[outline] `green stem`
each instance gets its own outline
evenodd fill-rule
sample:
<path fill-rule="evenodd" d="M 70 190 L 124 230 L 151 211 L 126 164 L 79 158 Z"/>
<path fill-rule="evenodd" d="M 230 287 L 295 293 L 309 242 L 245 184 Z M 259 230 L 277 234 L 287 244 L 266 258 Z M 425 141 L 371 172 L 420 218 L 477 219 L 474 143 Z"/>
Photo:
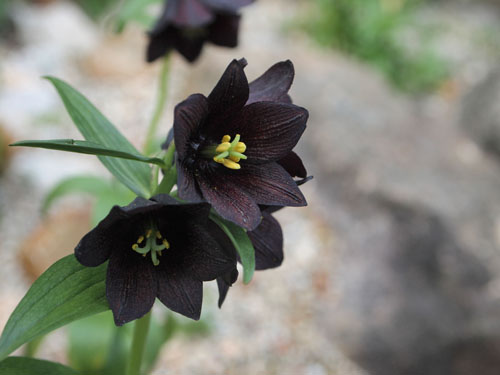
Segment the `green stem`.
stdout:
<path fill-rule="evenodd" d="M 176 150 L 174 141 L 172 141 L 169 146 L 165 155 L 163 159 L 167 169 L 169 169 L 172 167 L 174 160 L 175 150 Z"/>
<path fill-rule="evenodd" d="M 31 358 L 35 357 L 37 351 L 45 336 L 40 336 L 36 338 L 27 343 L 25 347 L 25 356 Z"/>
<path fill-rule="evenodd" d="M 154 195 L 162 193 L 167 194 L 169 194 L 173 187 L 176 183 L 177 179 L 177 171 L 175 167 L 173 167 L 166 172 L 161 182 L 155 192 Z"/>
<path fill-rule="evenodd" d="M 130 352 L 129 359 L 126 371 L 126 375 L 140 375 L 140 371 L 145 348 L 146 341 L 149 329 L 150 322 L 151 318 L 151 311 L 135 322 L 133 339 Z"/>
<path fill-rule="evenodd" d="M 156 105 L 153 116 L 150 122 L 146 139 L 144 146 L 144 153 L 149 156 L 152 151 L 154 152 L 155 140 L 155 136 L 157 131 L 158 125 L 165 108 L 168 91 L 169 61 L 169 55 L 166 55 L 163 60 L 163 64 L 161 69 L 157 100 Z"/>
<path fill-rule="evenodd" d="M 163 159 L 165 163 L 166 167 L 164 170 L 164 176 L 162 180 L 156 189 L 153 194 L 154 195 L 162 193 L 169 194 L 176 183 L 177 179 L 177 174 L 176 167 L 174 163 L 175 149 L 175 143 L 172 141 L 169 146 L 165 155 Z"/>

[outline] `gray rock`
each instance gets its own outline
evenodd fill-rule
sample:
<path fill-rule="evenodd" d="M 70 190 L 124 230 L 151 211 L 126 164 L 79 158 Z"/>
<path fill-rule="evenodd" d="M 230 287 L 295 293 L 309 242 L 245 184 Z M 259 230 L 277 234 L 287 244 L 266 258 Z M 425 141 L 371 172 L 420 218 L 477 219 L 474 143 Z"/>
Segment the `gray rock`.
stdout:
<path fill-rule="evenodd" d="M 500 160 L 500 70 L 496 70 L 491 73 L 469 93 L 464 98 L 461 120 L 461 125 L 476 142 L 487 151 L 492 153 Z"/>
<path fill-rule="evenodd" d="M 395 95 L 376 75 L 349 61 L 333 56 L 329 59 L 295 60 L 297 71 L 316 73 L 296 76 L 293 99 L 310 110 L 311 118 L 302 151 L 307 156 L 310 173 L 315 175 L 324 214 L 335 232 L 341 252 L 324 261 L 332 264 L 331 292 L 317 307 L 317 323 L 327 339 L 343 348 L 344 352 L 372 375 L 497 374 L 500 367 L 500 325 L 496 322 L 500 310 L 494 286 L 500 273 L 496 228 L 500 214 L 500 173 L 495 162 L 474 145 L 456 124 L 457 108 L 437 98 L 421 103 Z"/>

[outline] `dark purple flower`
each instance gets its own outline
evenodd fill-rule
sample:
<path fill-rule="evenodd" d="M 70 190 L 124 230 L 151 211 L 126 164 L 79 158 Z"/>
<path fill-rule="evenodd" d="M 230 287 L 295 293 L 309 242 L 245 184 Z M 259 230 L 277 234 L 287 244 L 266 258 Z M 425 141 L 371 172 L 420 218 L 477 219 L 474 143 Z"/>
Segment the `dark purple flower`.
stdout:
<path fill-rule="evenodd" d="M 243 69 L 247 62 L 233 60 L 208 98 L 196 93 L 175 107 L 174 136 L 177 152 L 178 189 L 180 198 L 193 202 L 207 201 L 223 217 L 248 230 L 254 230 L 262 220 L 259 205 L 280 206 L 305 206 L 306 201 L 291 175 L 302 176 L 305 172 L 301 161 L 292 151 L 305 129 L 308 116 L 307 110 L 289 103 L 287 92 L 293 79 L 293 65 L 289 61 L 277 64 L 249 86 Z"/>
<path fill-rule="evenodd" d="M 153 29 L 149 34 L 150 40 L 147 51 L 147 61 L 151 62 L 164 55 L 172 49 L 178 50 L 188 61 L 193 62 L 200 54 L 205 41 L 211 42 L 217 45 L 227 47 L 237 47 L 240 17 L 238 12 L 241 7 L 251 4 L 254 0 L 167 0 L 162 14 Z"/>
<path fill-rule="evenodd" d="M 172 310 L 193 319 L 199 319 L 202 302 L 202 282 L 212 280 L 233 270 L 237 257 L 224 249 L 224 235 L 208 218 L 210 207 L 206 204 L 180 204 L 165 193 L 149 199 L 137 198 L 130 204 L 124 207 L 114 206 L 108 215 L 92 231 L 85 235 L 75 249 L 75 256 L 82 265 L 92 267 L 97 266 L 109 259 L 106 281 L 106 294 L 116 325 L 122 325 L 146 314 L 152 307 L 156 297 L 166 306 Z"/>

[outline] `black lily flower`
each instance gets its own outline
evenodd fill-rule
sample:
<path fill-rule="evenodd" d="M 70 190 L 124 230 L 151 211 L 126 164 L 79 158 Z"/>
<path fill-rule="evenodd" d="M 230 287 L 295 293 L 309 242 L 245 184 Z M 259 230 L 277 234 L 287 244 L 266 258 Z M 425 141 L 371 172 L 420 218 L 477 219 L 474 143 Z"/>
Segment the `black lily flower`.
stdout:
<path fill-rule="evenodd" d="M 174 136 L 177 152 L 178 189 L 180 198 L 193 202 L 207 201 L 223 217 L 248 230 L 254 230 L 262 220 L 259 205 L 280 206 L 303 206 L 307 203 L 291 175 L 305 176 L 302 162 L 292 151 L 305 129 L 308 113 L 306 109 L 290 104 L 287 93 L 293 79 L 293 67 L 290 61 L 277 64 L 250 86 L 243 71 L 246 61 L 233 60 L 208 98 L 196 93 L 175 107 Z M 279 102 L 272 98 L 283 98 Z"/>
<path fill-rule="evenodd" d="M 153 29 L 149 34 L 150 40 L 147 51 L 147 61 L 151 62 L 164 55 L 172 49 L 178 50 L 188 61 L 193 62 L 200 55 L 204 42 L 208 41 L 220 46 L 233 48 L 237 46 L 240 17 L 238 12 L 241 7 L 251 4 L 254 0 L 167 0 L 162 14 Z"/>
<path fill-rule="evenodd" d="M 124 207 L 114 206 L 108 215 L 92 231 L 85 235 L 75 249 L 75 256 L 82 265 L 92 267 L 97 266 L 109 259 L 106 281 L 106 294 L 116 325 L 122 325 L 146 314 L 152 307 L 156 297 L 166 306 L 172 310 L 193 319 L 199 319 L 202 302 L 202 281 L 209 281 L 234 270 L 236 259 L 235 255 L 227 252 L 219 242 L 223 234 L 208 218 L 210 207 L 206 204 L 180 204 L 165 193 L 149 199 L 137 198 L 130 204 Z"/>

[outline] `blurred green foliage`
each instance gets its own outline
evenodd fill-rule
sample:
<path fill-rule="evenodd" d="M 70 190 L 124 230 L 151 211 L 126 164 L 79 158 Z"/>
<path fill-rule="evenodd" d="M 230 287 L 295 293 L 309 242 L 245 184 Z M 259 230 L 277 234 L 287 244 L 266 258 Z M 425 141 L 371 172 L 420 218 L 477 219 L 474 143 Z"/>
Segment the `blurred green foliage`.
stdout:
<path fill-rule="evenodd" d="M 114 6 L 118 6 L 119 0 L 73 0 L 78 4 L 82 7 L 82 8 L 90 17 L 94 19 L 98 19 L 109 12 Z"/>
<path fill-rule="evenodd" d="M 417 93 L 431 90 L 437 87 L 448 75 L 448 68 L 447 63 L 437 56 L 430 43 L 434 32 L 421 25 L 414 24 L 414 15 L 418 7 L 422 5 L 423 0 L 313 0 L 313 9 L 302 24 L 303 28 L 321 45 L 338 49 L 369 63 L 377 68 L 398 88 L 406 92 Z M 417 28 L 418 41 L 411 41 L 414 45 L 410 46 L 400 40 L 401 32 L 410 25 Z"/>

